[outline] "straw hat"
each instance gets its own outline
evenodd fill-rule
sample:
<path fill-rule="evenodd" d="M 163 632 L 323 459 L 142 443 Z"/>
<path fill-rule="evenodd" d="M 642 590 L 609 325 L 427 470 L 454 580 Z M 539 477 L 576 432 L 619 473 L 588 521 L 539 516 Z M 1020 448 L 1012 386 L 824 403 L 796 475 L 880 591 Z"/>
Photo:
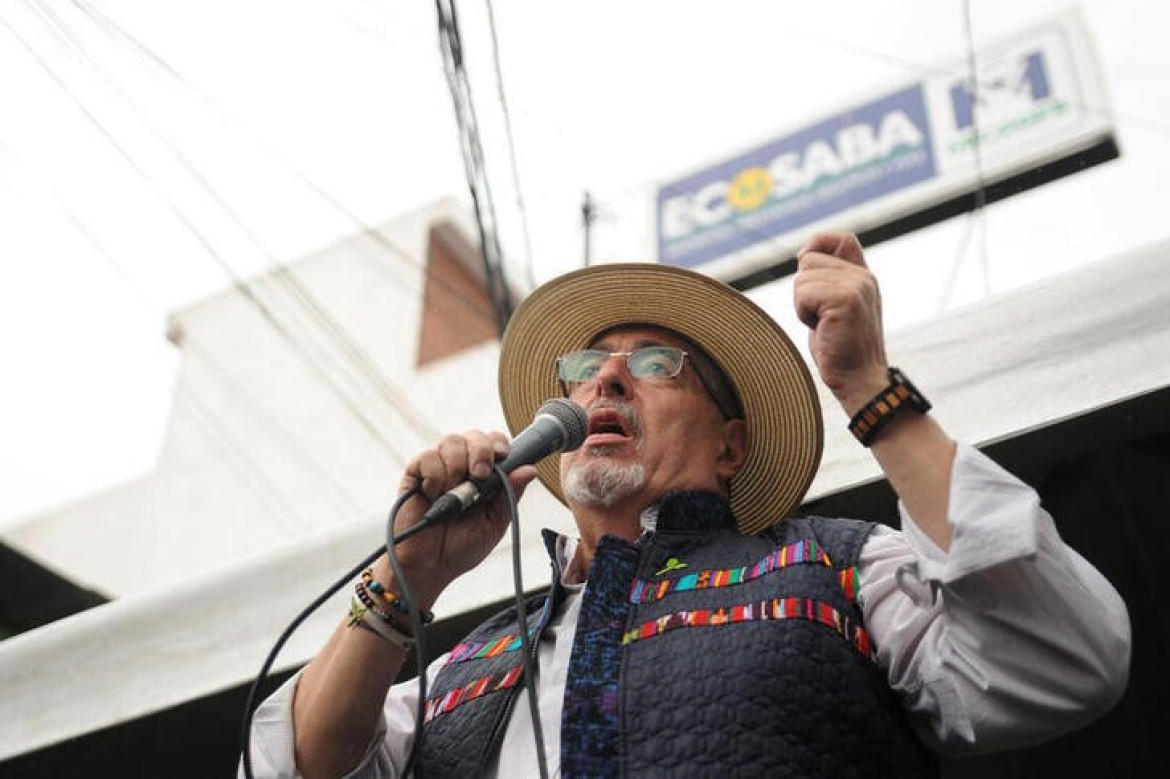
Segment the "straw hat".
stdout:
<path fill-rule="evenodd" d="M 776 322 L 746 296 L 711 277 L 676 267 L 653 263 L 616 263 L 590 267 L 560 276 L 536 289 L 514 312 L 502 341 L 498 376 L 501 401 L 508 426 L 514 435 L 527 426 L 543 402 L 560 394 L 555 358 L 565 351 L 585 347 L 600 333 L 618 325 L 635 324 L 659 326 L 674 331 L 706 352 L 736 386 L 749 428 L 750 451 L 742 470 L 732 479 L 731 501 L 741 532 L 753 535 L 785 517 L 803 497 L 820 462 L 823 439 L 822 416 L 813 380 L 800 353 Z M 543 484 L 563 502 L 558 457 L 548 457 L 536 466 Z"/>

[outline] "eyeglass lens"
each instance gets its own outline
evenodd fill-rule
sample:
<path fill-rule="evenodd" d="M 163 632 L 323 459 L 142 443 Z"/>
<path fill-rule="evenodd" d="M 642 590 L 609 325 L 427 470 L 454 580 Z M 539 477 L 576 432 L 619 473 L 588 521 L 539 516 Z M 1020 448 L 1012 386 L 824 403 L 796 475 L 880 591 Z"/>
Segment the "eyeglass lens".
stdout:
<path fill-rule="evenodd" d="M 630 374 L 638 379 L 655 378 L 672 378 L 678 375 L 681 370 L 685 355 L 684 351 L 675 347 L 663 346 L 650 346 L 636 349 L 630 352 L 611 353 L 603 350 L 583 350 L 570 352 L 561 356 L 558 360 L 559 377 L 565 382 L 585 382 L 593 379 L 607 360 L 616 356 L 625 356 L 627 368 Z"/>

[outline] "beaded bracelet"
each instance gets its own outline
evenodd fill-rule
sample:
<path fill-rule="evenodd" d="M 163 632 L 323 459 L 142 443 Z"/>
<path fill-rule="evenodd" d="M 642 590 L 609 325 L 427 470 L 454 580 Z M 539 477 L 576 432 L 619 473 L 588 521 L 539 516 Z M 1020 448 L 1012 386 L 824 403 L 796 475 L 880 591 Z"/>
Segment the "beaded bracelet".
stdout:
<path fill-rule="evenodd" d="M 409 607 L 401 597 L 395 593 L 389 592 L 373 575 L 372 569 L 368 568 L 362 572 L 361 577 L 362 582 L 368 590 L 378 596 L 397 611 L 404 615 L 409 615 Z M 433 622 L 434 616 L 431 611 L 421 611 L 421 618 L 422 624 L 427 625 Z"/>
<path fill-rule="evenodd" d="M 389 612 L 383 608 L 376 602 L 362 582 L 356 582 L 355 587 L 355 596 L 363 605 L 367 611 L 375 615 L 392 628 L 405 634 L 410 635 L 409 623 L 404 623 L 402 619 L 404 615 Z"/>
<path fill-rule="evenodd" d="M 362 581 L 368 589 L 386 601 L 388 605 L 398 607 L 402 599 L 396 594 L 387 591 L 381 583 L 375 579 L 371 569 L 367 568 L 362 572 L 361 577 Z"/>
<path fill-rule="evenodd" d="M 406 652 L 410 651 L 415 643 L 413 638 L 380 619 L 375 620 L 370 618 L 371 611 L 355 597 L 351 599 L 350 616 L 347 622 L 348 627 L 356 627 L 364 629 L 391 643 Z"/>

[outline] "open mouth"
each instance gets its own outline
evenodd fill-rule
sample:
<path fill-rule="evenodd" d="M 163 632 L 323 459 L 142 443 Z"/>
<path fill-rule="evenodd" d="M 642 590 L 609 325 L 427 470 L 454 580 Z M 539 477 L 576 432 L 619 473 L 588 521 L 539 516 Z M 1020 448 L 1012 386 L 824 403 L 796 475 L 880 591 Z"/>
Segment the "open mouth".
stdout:
<path fill-rule="evenodd" d="M 597 408 L 590 412 L 587 433 L 587 442 L 592 445 L 612 444 L 629 439 L 632 435 L 631 426 L 625 415 L 612 408 Z"/>

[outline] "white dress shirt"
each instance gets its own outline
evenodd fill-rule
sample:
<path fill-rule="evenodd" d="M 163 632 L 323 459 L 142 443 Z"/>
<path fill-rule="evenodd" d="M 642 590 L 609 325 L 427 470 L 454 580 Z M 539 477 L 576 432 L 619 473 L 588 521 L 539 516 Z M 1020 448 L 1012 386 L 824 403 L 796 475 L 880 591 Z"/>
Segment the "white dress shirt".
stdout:
<path fill-rule="evenodd" d="M 891 686 L 903 696 L 912 721 L 922 738 L 941 754 L 952 755 L 1015 747 L 1047 739 L 1079 727 L 1104 713 L 1122 696 L 1128 679 L 1130 636 L 1128 615 L 1121 597 L 1097 570 L 1060 540 L 1051 517 L 1040 507 L 1037 493 L 970 446 L 959 446 L 953 468 L 948 517 L 954 538 L 946 554 L 924 535 L 901 505 L 902 532 L 879 525 L 863 547 L 859 560 L 860 600 L 867 626 Z M 564 686 L 583 588 L 570 568 L 576 541 L 563 538 L 557 552 L 565 566 L 566 601 L 543 635 L 539 651 L 538 705 L 549 775 L 559 775 L 560 729 Z M 253 761 L 256 777 L 295 777 L 291 707 L 297 677 L 292 678 L 258 708 L 253 723 Z M 405 762 L 415 723 L 417 683 L 412 681 L 395 686 L 386 699 L 384 723 L 352 777 L 393 777 Z M 514 707 L 494 771 L 499 776 L 539 775 L 531 715 L 523 694 Z M 428 675 L 433 681 L 446 656 L 429 665 Z"/>

